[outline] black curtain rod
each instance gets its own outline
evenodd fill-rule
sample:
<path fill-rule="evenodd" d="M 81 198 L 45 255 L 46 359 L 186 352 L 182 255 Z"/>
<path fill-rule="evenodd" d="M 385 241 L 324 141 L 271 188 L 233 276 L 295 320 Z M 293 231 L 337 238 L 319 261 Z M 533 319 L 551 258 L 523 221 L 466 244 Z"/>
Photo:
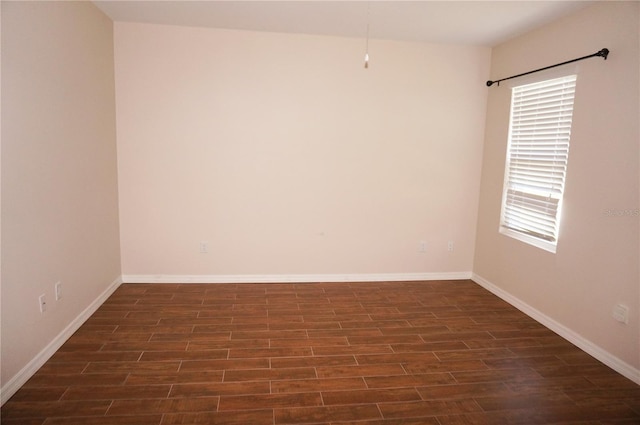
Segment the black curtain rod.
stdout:
<path fill-rule="evenodd" d="M 542 68 L 520 74 L 498 80 L 492 81 L 490 80 L 485 83 L 489 87 L 496 83 L 497 83 L 499 87 L 499 82 L 519 77 L 541 71 L 556 67 L 578 61 L 586 59 L 593 57 L 602 57 L 606 60 L 610 51 L 606 48 L 604 48 L 599 51 L 593 54 L 571 60 L 560 63 Z"/>

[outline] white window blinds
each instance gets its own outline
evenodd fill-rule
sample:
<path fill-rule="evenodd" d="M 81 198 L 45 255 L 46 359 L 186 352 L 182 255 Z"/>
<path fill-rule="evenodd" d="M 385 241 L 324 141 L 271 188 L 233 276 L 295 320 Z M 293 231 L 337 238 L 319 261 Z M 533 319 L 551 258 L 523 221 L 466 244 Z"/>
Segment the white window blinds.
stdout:
<path fill-rule="evenodd" d="M 512 98 L 508 148 L 501 220 L 501 230 L 508 230 L 555 245 L 557 241 L 559 221 L 567 164 L 575 89 L 576 75 L 564 77 L 516 87 L 512 91 Z"/>

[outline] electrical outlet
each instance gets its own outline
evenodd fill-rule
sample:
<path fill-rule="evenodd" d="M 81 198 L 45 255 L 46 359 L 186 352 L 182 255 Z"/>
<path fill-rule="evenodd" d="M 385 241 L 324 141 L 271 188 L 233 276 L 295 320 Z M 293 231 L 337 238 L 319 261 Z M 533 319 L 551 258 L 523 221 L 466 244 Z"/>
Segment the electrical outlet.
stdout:
<path fill-rule="evenodd" d="M 206 241 L 201 241 L 200 244 L 200 253 L 208 253 L 209 251 L 209 243 Z"/>
<path fill-rule="evenodd" d="M 55 285 L 55 297 L 56 301 L 59 301 L 62 297 L 62 284 L 61 282 L 57 282 Z"/>
<path fill-rule="evenodd" d="M 612 317 L 617 321 L 625 324 L 629 324 L 628 323 L 629 308 L 626 306 L 621 304 L 617 304 L 614 308 L 612 313 Z"/>
<path fill-rule="evenodd" d="M 46 299 L 45 294 L 43 294 L 38 297 L 39 302 L 39 306 L 41 314 L 45 313 L 47 309 Z"/>
<path fill-rule="evenodd" d="M 422 253 L 426 252 L 427 248 L 427 242 L 425 241 L 420 241 L 418 247 L 418 251 Z"/>
<path fill-rule="evenodd" d="M 447 250 L 450 252 L 454 250 L 454 243 L 453 241 L 449 241 L 447 246 Z"/>

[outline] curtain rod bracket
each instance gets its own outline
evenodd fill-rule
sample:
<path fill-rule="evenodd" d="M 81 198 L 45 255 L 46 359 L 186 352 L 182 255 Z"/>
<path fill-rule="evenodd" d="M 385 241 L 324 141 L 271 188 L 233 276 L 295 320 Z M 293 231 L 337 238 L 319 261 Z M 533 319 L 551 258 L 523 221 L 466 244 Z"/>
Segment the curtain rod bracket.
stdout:
<path fill-rule="evenodd" d="M 609 49 L 605 48 L 603 48 L 598 52 L 594 55 L 605 58 L 604 59 L 604 60 L 608 60 L 607 59 L 609 53 Z"/>
<path fill-rule="evenodd" d="M 610 51 L 606 48 L 604 48 L 599 51 L 593 54 L 571 60 L 560 63 L 542 68 L 520 74 L 505 78 L 493 81 L 489 80 L 486 83 L 487 87 L 491 86 L 495 83 L 499 86 L 501 81 L 503 81 L 534 73 L 552 68 L 574 62 L 582 60 L 593 57 L 603 57 L 606 61 Z"/>

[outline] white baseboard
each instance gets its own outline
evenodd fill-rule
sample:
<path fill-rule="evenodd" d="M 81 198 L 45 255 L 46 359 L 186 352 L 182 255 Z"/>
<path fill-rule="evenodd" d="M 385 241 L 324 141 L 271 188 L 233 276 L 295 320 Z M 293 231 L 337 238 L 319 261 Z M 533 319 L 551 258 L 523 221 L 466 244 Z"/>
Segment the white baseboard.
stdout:
<path fill-rule="evenodd" d="M 123 282 L 121 277 L 118 277 L 86 308 L 39 353 L 23 368 L 12 378 L 0 388 L 0 406 L 5 404 L 46 362 L 83 324 L 107 299 Z"/>
<path fill-rule="evenodd" d="M 558 322 L 514 296 L 505 291 L 477 274 L 473 273 L 472 280 L 540 323 L 556 333 L 617 372 L 640 385 L 640 370 L 634 367 L 615 356 Z"/>
<path fill-rule="evenodd" d="M 135 275 L 122 275 L 123 283 L 302 283 L 325 282 L 365 282 L 398 281 L 445 280 L 452 280 L 471 279 L 472 272 L 443 272 L 441 273 L 393 273 L 371 274 L 300 274 L 278 275 Z"/>

